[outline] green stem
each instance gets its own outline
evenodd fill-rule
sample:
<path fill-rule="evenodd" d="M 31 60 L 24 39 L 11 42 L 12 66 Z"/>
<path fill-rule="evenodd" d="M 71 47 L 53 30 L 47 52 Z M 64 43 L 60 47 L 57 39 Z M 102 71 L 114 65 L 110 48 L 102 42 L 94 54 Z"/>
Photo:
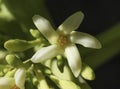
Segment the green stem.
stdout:
<path fill-rule="evenodd" d="M 32 47 L 37 45 L 36 44 L 38 45 L 41 44 L 41 40 L 39 39 L 35 39 L 37 40 L 28 41 L 28 43 L 30 43 Z"/>
<path fill-rule="evenodd" d="M 37 78 L 39 82 L 38 89 L 49 89 L 49 87 L 46 81 L 44 76 L 43 76 L 42 72 L 37 70 L 38 69 L 35 69 L 35 73 Z"/>

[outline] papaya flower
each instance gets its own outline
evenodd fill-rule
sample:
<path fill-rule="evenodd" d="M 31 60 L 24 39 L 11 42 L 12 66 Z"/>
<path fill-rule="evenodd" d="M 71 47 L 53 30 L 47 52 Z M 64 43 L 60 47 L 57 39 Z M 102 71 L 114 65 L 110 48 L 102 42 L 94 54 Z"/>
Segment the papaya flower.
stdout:
<path fill-rule="evenodd" d="M 90 35 L 86 33 L 74 31 L 75 30 L 78 28 L 82 21 L 84 17 L 84 14 L 80 11 L 78 11 L 66 19 L 57 29 L 58 30 L 54 30 L 49 21 L 43 17 L 38 15 L 33 16 L 33 21 L 35 25 L 38 29 L 43 35 L 50 43 L 52 45 L 45 47 L 44 47 L 40 49 L 32 56 L 31 61 L 35 63 L 37 63 L 42 62 L 57 56 L 59 54 L 64 54 L 66 57 L 69 65 L 75 77 L 78 77 L 80 73 L 82 65 L 80 54 L 75 44 L 79 44 L 85 46 L 83 47 L 96 48 L 101 48 L 101 44 L 100 43 L 97 39 Z"/>
<path fill-rule="evenodd" d="M 15 89 L 12 87 L 15 87 L 15 82 L 14 78 L 5 77 L 1 77 L 0 80 L 0 89 L 13 89 L 11 88 Z"/>
<path fill-rule="evenodd" d="M 10 77 L 4 76 L 6 77 L 0 77 L 0 89 L 25 89 L 25 79 L 26 73 L 25 69 L 21 68 L 19 68 L 15 73 L 14 77 Z"/>
<path fill-rule="evenodd" d="M 16 86 L 20 88 L 17 89 L 25 89 L 25 81 L 26 73 L 26 69 L 24 68 L 21 68 L 17 69 L 17 70 L 14 76 Z M 13 87 L 13 89 L 14 89 L 14 88 Z"/>

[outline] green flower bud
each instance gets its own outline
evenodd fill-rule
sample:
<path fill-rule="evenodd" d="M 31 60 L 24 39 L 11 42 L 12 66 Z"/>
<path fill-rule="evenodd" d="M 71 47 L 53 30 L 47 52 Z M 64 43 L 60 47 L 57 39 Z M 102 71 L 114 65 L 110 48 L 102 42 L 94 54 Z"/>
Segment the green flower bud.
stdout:
<path fill-rule="evenodd" d="M 58 77 L 54 76 L 51 75 L 50 77 L 60 88 L 61 89 L 81 89 L 80 86 L 79 86 L 73 82 L 72 81 L 59 79 Z"/>
<path fill-rule="evenodd" d="M 4 74 L 1 70 L 0 73 L 0 77 L 4 76 Z"/>
<path fill-rule="evenodd" d="M 14 69 L 9 71 L 4 75 L 7 77 L 14 77 L 14 75 L 16 71 L 16 69 Z"/>
<path fill-rule="evenodd" d="M 88 80 L 94 80 L 95 79 L 95 75 L 94 72 L 91 67 L 84 63 L 83 64 L 81 73 L 82 77 Z"/>
<path fill-rule="evenodd" d="M 3 71 L 5 73 L 6 73 L 10 70 L 8 68 L 4 68 Z"/>
<path fill-rule="evenodd" d="M 25 83 L 26 87 L 26 89 L 34 89 L 34 87 L 32 81 L 28 78 L 27 78 Z"/>
<path fill-rule="evenodd" d="M 38 38 L 41 36 L 40 32 L 37 30 L 30 29 L 30 32 L 33 37 Z"/>
<path fill-rule="evenodd" d="M 0 62 L 2 60 L 3 62 L 3 60 L 7 54 L 9 52 L 2 50 L 0 50 Z"/>
<path fill-rule="evenodd" d="M 38 81 L 36 77 L 33 77 L 32 80 L 34 86 L 37 86 L 38 85 Z"/>
<path fill-rule="evenodd" d="M 64 63 L 65 65 L 64 57 L 63 59 L 61 55 L 58 55 L 57 58 L 57 64 L 60 71 L 61 72 L 65 71 L 64 70 L 63 67 L 64 69 Z"/>
<path fill-rule="evenodd" d="M 3 74 L 4 74 L 8 72 L 9 71 L 9 67 L 5 65 L 0 65 L 0 77 L 2 73 Z"/>
<path fill-rule="evenodd" d="M 39 39 L 33 41 L 29 41 L 23 40 L 16 39 L 12 40 L 9 40 L 5 42 L 4 47 L 9 51 L 19 52 L 24 51 L 28 49 L 33 47 L 40 42 Z"/>
<path fill-rule="evenodd" d="M 38 80 L 38 83 L 37 88 L 40 89 L 50 89 L 45 78 L 45 77 L 40 70 L 35 70 L 35 73 Z"/>
<path fill-rule="evenodd" d="M 18 68 L 22 66 L 23 64 L 21 60 L 17 57 L 15 55 L 9 54 L 11 55 L 7 55 L 6 58 L 7 63 L 16 68 Z"/>
<path fill-rule="evenodd" d="M 74 80 L 74 77 L 71 71 L 67 65 L 65 63 L 62 74 L 58 67 L 57 62 L 57 60 L 53 60 L 51 63 L 51 70 L 54 75 L 62 79 L 69 80 Z"/>
<path fill-rule="evenodd" d="M 45 79 L 43 77 L 40 81 L 39 79 L 38 89 L 50 89 Z M 41 76 L 40 75 L 40 77 L 41 77 Z"/>
<path fill-rule="evenodd" d="M 49 69 L 48 67 L 43 65 L 39 63 L 37 64 L 36 62 L 36 67 L 40 69 L 43 73 L 48 74 L 46 75 L 52 74 L 51 69 L 50 71 L 50 67 Z"/>

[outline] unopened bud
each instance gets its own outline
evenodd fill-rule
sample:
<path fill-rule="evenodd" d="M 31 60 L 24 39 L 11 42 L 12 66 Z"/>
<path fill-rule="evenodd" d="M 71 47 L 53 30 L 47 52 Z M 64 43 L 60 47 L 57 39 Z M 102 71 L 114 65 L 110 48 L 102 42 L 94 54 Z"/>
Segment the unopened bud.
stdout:
<path fill-rule="evenodd" d="M 54 76 L 50 76 L 51 79 L 59 86 L 60 86 L 60 89 L 81 89 L 80 86 L 79 86 L 73 82 L 69 80 L 64 80 L 57 78 L 59 77 Z"/>
<path fill-rule="evenodd" d="M 10 54 L 6 56 L 6 59 L 7 63 L 16 68 L 18 68 L 22 66 L 23 64 L 21 60 L 17 57 L 14 55 Z"/>
<path fill-rule="evenodd" d="M 81 74 L 82 77 L 88 80 L 94 80 L 95 79 L 95 75 L 94 72 L 91 67 L 84 63 L 83 64 Z"/>
<path fill-rule="evenodd" d="M 33 41 L 29 41 L 17 39 L 13 39 L 15 40 L 9 40 L 5 42 L 4 46 L 7 50 L 15 52 L 21 52 L 33 47 L 38 43 L 39 43 L 39 40 L 38 39 Z"/>
<path fill-rule="evenodd" d="M 37 30 L 30 29 L 30 32 L 33 37 L 38 38 L 41 36 L 40 32 Z"/>

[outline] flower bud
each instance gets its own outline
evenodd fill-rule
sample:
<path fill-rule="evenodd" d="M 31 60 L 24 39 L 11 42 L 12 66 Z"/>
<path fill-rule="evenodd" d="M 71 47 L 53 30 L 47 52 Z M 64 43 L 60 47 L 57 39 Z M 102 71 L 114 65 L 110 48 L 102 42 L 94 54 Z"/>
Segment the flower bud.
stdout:
<path fill-rule="evenodd" d="M 2 60 L 3 62 L 3 60 L 7 54 L 9 52 L 2 50 L 0 50 L 0 62 Z"/>
<path fill-rule="evenodd" d="M 6 59 L 7 63 L 16 68 L 18 68 L 22 66 L 23 64 L 21 60 L 17 57 L 14 55 L 10 54 L 6 56 Z"/>
<path fill-rule="evenodd" d="M 16 71 L 16 69 L 15 69 L 8 71 L 5 75 L 5 77 L 13 77 Z"/>
<path fill-rule="evenodd" d="M 30 79 L 26 79 L 25 85 L 27 86 L 24 88 L 29 89 L 34 89 L 34 87 L 32 81 Z"/>
<path fill-rule="evenodd" d="M 0 73 L 0 77 L 4 76 L 4 74 L 1 70 Z"/>
<path fill-rule="evenodd" d="M 15 79 L 15 84 L 21 89 L 25 89 L 25 82 L 26 74 L 26 70 L 23 68 L 19 68 L 16 72 L 14 77 Z"/>
<path fill-rule="evenodd" d="M 61 73 L 62 72 L 64 71 L 63 67 L 64 68 L 65 61 L 60 54 L 59 56 L 58 54 L 57 59 L 57 65 Z"/>
<path fill-rule="evenodd" d="M 60 88 L 61 89 L 81 89 L 80 86 L 79 86 L 73 82 L 69 80 L 64 80 L 60 79 L 55 76 L 50 76 L 50 77 Z"/>
<path fill-rule="evenodd" d="M 88 80 L 94 80 L 95 79 L 95 75 L 94 72 L 91 67 L 84 63 L 83 64 L 81 73 L 82 77 Z"/>
<path fill-rule="evenodd" d="M 40 35 L 41 35 L 39 31 L 37 30 L 30 29 L 30 32 L 32 36 L 36 38 L 40 37 Z"/>
<path fill-rule="evenodd" d="M 33 41 L 29 41 L 23 40 L 15 39 L 13 40 L 9 40 L 5 42 L 4 47 L 9 51 L 17 52 L 21 52 L 33 47 L 38 43 L 39 43 L 39 40 L 38 39 Z"/>
<path fill-rule="evenodd" d="M 73 80 L 74 79 L 74 75 L 73 77 L 72 73 L 67 65 L 65 64 L 63 69 L 64 69 L 62 73 L 61 72 L 58 67 L 57 62 L 57 60 L 53 60 L 51 63 L 51 70 L 54 75 L 62 79 L 69 80 Z"/>
<path fill-rule="evenodd" d="M 1 77 L 0 80 L 0 89 L 11 89 L 12 86 L 14 86 L 15 82 L 13 78 L 3 77 Z"/>

